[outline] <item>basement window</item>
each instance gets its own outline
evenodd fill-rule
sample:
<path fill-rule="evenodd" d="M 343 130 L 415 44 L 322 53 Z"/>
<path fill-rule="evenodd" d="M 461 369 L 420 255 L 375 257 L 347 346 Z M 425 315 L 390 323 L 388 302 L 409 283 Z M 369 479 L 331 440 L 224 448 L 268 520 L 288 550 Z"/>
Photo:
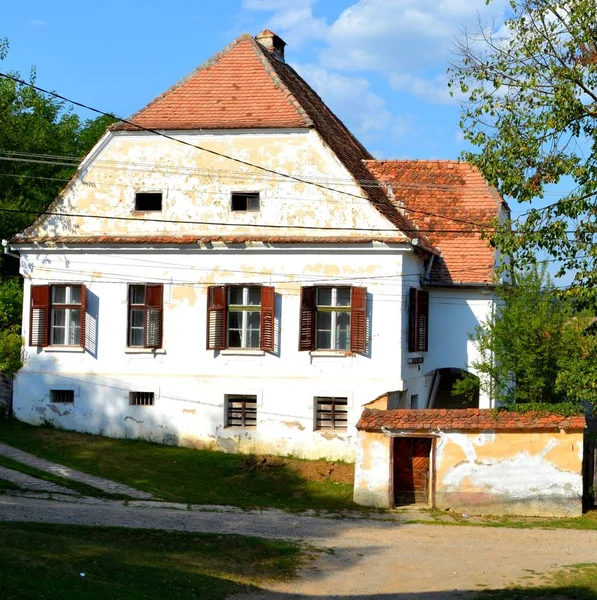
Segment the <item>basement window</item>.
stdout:
<path fill-rule="evenodd" d="M 226 427 L 235 427 L 240 428 L 251 427 L 255 427 L 257 423 L 257 397 L 254 395 L 228 395 L 226 402 Z"/>
<path fill-rule="evenodd" d="M 74 390 L 50 390 L 50 401 L 53 403 L 74 403 Z"/>
<path fill-rule="evenodd" d="M 143 392 L 137 391 L 135 392 L 129 392 L 129 405 L 134 406 L 154 406 L 154 392 Z"/>
<path fill-rule="evenodd" d="M 137 192 L 135 195 L 135 211 L 152 211 L 157 212 L 162 210 L 162 192 Z"/>
<path fill-rule="evenodd" d="M 348 399 L 345 397 L 316 397 L 316 430 L 335 430 L 346 431 L 348 418 Z"/>
<path fill-rule="evenodd" d="M 232 192 L 231 197 L 231 208 L 232 212 L 255 212 L 260 210 L 260 196 L 259 192 Z"/>

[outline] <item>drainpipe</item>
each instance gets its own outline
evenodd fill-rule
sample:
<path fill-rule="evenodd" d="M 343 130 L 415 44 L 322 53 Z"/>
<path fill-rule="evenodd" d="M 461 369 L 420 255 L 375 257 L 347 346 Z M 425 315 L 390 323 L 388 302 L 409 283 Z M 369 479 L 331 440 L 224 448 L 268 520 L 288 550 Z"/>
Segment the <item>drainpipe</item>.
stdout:
<path fill-rule="evenodd" d="M 425 281 L 429 281 L 430 279 L 431 271 L 433 264 L 435 256 L 435 255 L 432 254 L 429 260 L 429 262 L 424 275 Z"/>
<path fill-rule="evenodd" d="M 2 240 L 2 245 L 4 249 L 4 254 L 18 259 L 20 260 L 20 255 L 9 249 L 8 243 L 9 242 L 5 239 Z"/>

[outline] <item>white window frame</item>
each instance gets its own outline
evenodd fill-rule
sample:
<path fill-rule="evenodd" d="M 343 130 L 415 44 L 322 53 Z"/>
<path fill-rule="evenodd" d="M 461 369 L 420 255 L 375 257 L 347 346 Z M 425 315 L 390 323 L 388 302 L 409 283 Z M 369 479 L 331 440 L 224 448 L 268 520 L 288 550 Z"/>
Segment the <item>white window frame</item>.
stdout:
<path fill-rule="evenodd" d="M 259 289 L 261 294 L 261 285 L 229 285 L 227 289 L 227 301 L 228 321 L 226 325 L 226 347 L 233 349 L 260 350 L 261 345 L 261 297 L 259 305 L 254 305 L 248 304 L 249 298 L 249 288 L 255 288 Z M 239 347 L 230 345 L 230 313 L 242 313 L 240 333 L 241 335 L 241 344 Z M 249 331 L 254 331 L 249 328 L 248 315 L 249 312 L 258 312 L 260 316 L 260 321 L 258 329 L 258 338 L 256 346 L 248 346 Z M 232 304 L 230 300 L 232 290 L 242 288 L 242 304 Z"/>
<path fill-rule="evenodd" d="M 71 330 L 73 326 L 72 317 L 73 312 L 77 312 L 81 316 L 82 298 L 82 288 L 81 284 L 52 284 L 50 287 L 50 311 L 51 315 L 50 328 L 50 337 L 49 344 L 55 346 L 80 346 L 80 329 L 82 324 L 79 318 L 79 334 L 75 339 L 74 343 L 69 343 Z M 65 298 L 65 302 L 58 303 L 54 301 L 54 296 L 56 288 L 66 288 Z M 56 310 L 65 310 L 65 321 L 64 326 L 55 324 Z M 54 342 L 54 332 L 58 329 L 64 330 L 64 342 Z M 71 302 L 72 288 L 79 288 L 79 302 L 75 303 Z"/>
<path fill-rule="evenodd" d="M 315 295 L 316 314 L 315 333 L 315 350 L 341 350 L 346 351 L 350 350 L 351 324 L 351 286 L 316 286 Z M 320 330 L 319 323 L 319 312 L 331 313 L 331 344 L 329 348 L 324 348 L 318 345 L 318 335 Z M 347 343 L 346 348 L 338 348 L 337 337 L 337 316 L 339 312 L 348 313 L 349 319 L 349 323 L 347 335 Z M 323 289 L 330 289 L 332 294 L 331 305 L 319 305 L 319 291 Z M 347 289 L 349 293 L 349 304 L 339 306 L 337 303 L 339 289 Z"/>

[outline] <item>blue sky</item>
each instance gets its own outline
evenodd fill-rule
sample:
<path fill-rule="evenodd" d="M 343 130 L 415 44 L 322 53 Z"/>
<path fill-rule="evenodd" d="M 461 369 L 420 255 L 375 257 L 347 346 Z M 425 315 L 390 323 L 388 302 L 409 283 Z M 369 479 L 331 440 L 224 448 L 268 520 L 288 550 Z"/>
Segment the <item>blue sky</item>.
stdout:
<path fill-rule="evenodd" d="M 215 2 L 184 0 L 138 2 L 107 0 L 93 2 L 31 0 L 12 4 L 10 12 L 1 16 L 0 37 L 8 36 L 11 50 L 0 68 L 28 74 L 32 65 L 37 68 L 37 83 L 73 99 L 127 117 L 245 31 L 253 35 L 270 27 L 288 43 L 286 57 L 377 158 L 457 159 L 464 147 L 459 125 L 459 101 L 448 94 L 446 74 L 456 38 L 464 28 L 474 29 L 480 20 L 485 23 L 493 19 L 496 27 L 502 23 L 509 0 L 493 0 L 488 8 L 483 0 L 222 0 Z M 567 186 L 562 183 L 537 205 L 553 202 Z M 514 217 L 529 208 L 512 204 Z"/>
<path fill-rule="evenodd" d="M 31 0 L 12 4 L 10 14 L 3 14 L 0 35 L 9 37 L 11 49 L 3 67 L 27 73 L 33 64 L 37 69 L 38 85 L 56 90 L 63 95 L 127 117 L 244 31 L 254 35 L 268 26 L 288 42 L 287 59 L 313 86 L 371 152 L 380 158 L 457 158 L 463 147 L 460 133 L 458 103 L 448 95 L 444 77 L 455 37 L 463 26 L 475 26 L 478 10 L 485 20 L 490 14 L 483 0 L 225 0 L 218 2 L 175 0 L 169 3 L 147 0 L 142 3 L 112 0 L 97 2 Z M 497 0 L 491 10 L 499 18 L 505 2 Z"/>

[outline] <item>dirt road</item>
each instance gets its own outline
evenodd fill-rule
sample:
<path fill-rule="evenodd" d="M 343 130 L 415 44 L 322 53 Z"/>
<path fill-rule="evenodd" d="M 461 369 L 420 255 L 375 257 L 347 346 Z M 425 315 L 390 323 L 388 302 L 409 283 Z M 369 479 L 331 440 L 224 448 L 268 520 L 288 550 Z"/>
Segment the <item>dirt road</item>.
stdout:
<path fill-rule="evenodd" d="M 56 501 L 21 497 L 0 496 L 0 520 L 6 520 L 149 528 L 186 531 L 232 533 L 265 537 L 299 540 L 330 551 L 321 553 L 304 569 L 298 579 L 288 583 L 265 585 L 264 594 L 252 595 L 250 599 L 351 598 L 371 600 L 444 600 L 469 596 L 469 592 L 487 587 L 498 588 L 517 583 L 529 583 L 535 575 L 553 571 L 563 566 L 583 562 L 597 562 L 597 531 L 582 531 L 464 527 L 413 524 L 360 518 L 331 518 L 290 514 L 275 510 L 253 511 L 199 507 L 192 509 L 182 506 L 168 508 L 153 502 L 123 502 L 99 500 Z"/>

